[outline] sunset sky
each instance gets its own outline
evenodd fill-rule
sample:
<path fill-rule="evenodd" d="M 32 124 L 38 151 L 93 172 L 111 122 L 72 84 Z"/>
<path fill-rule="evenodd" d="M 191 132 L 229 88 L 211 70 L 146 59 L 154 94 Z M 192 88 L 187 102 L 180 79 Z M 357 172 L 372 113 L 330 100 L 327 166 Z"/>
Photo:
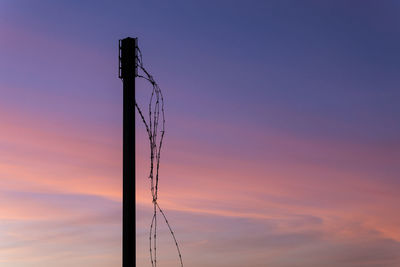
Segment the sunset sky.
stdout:
<path fill-rule="evenodd" d="M 178 1 L 0 0 L 0 267 L 113 267 L 121 266 L 122 245 L 122 84 L 118 77 L 118 38 L 138 37 L 145 65 L 162 89 L 165 97 L 166 131 L 160 169 L 159 203 L 166 213 L 180 244 L 185 267 L 400 267 L 400 1 L 238 1 L 226 0 Z M 138 117 L 137 124 L 137 197 L 137 267 L 151 266 L 149 254 L 149 231 L 152 215 L 152 201 L 148 176 L 149 153 L 145 130 Z M 172 238 L 159 218 L 159 267 L 180 266 Z M 145 82 L 138 82 L 136 95 L 140 105 L 147 106 L 150 88 Z"/>

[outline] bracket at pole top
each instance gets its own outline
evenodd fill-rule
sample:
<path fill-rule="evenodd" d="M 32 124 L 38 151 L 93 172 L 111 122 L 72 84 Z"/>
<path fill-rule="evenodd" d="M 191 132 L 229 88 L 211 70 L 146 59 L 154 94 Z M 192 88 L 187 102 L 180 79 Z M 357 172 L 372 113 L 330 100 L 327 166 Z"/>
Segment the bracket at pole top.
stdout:
<path fill-rule="evenodd" d="M 136 38 L 127 37 L 127 38 L 119 40 L 119 78 L 123 79 L 128 78 L 135 78 L 137 75 L 137 49 L 138 39 Z"/>

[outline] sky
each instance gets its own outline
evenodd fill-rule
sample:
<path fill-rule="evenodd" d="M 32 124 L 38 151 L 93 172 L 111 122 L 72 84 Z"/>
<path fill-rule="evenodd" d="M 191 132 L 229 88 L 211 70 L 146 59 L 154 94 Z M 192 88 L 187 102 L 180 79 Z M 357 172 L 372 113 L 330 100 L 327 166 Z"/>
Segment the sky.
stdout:
<path fill-rule="evenodd" d="M 159 203 L 165 212 L 180 244 L 184 266 L 237 267 L 396 267 L 400 266 L 400 176 L 400 74 L 400 22 L 398 1 L 277 1 L 106 1 L 0 0 L 0 267 L 94 266 L 101 267 L 121 266 L 122 210 L 122 84 L 118 77 L 118 40 L 129 36 L 138 38 L 145 65 L 163 90 L 165 100 L 166 130 L 160 168 Z M 148 239 L 152 213 L 152 202 L 149 179 L 149 151 L 144 127 L 137 116 L 136 158 L 137 266 L 151 266 Z M 165 225 L 159 220 L 158 261 L 162 267 L 180 266 L 173 241 Z M 137 82 L 136 93 L 138 103 L 146 108 L 150 88 L 145 82 Z"/>

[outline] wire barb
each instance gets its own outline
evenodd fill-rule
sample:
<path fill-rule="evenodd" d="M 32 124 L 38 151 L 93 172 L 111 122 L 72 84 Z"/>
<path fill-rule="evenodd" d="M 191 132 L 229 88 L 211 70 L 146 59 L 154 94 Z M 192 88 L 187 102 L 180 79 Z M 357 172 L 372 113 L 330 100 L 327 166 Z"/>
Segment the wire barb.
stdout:
<path fill-rule="evenodd" d="M 152 90 L 148 107 L 148 119 L 147 121 L 139 105 L 135 101 L 135 106 L 145 126 L 148 135 L 150 148 L 150 168 L 149 177 L 151 185 L 151 189 L 153 206 L 153 215 L 150 226 L 149 241 L 150 260 L 152 267 L 157 267 L 157 210 L 159 210 L 167 225 L 175 244 L 179 258 L 181 267 L 183 267 L 183 263 L 181 254 L 177 240 L 164 212 L 161 209 L 158 203 L 158 191 L 159 171 L 161 152 L 165 130 L 164 99 L 161 90 L 153 77 L 145 68 L 143 64 L 142 54 L 138 46 L 137 48 L 136 68 L 144 74 L 137 74 L 136 77 L 141 78 L 150 82 L 152 86 Z M 161 122 L 160 128 L 159 130 L 159 124 Z"/>

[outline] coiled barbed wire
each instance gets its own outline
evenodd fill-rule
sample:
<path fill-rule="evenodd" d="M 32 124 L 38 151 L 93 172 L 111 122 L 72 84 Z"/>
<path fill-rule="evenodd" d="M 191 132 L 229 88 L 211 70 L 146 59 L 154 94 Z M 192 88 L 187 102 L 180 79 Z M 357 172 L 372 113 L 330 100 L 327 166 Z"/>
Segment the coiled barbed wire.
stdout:
<path fill-rule="evenodd" d="M 159 170 L 161 151 L 165 130 L 165 124 L 164 101 L 161 90 L 156 82 L 143 65 L 142 53 L 137 45 L 136 47 L 137 51 L 136 66 L 143 74 L 138 74 L 135 76 L 144 79 L 151 83 L 152 87 L 152 91 L 148 107 L 148 123 L 135 99 L 135 106 L 145 126 L 148 135 L 150 147 L 150 169 L 149 178 L 151 181 L 151 188 L 153 208 L 153 215 L 150 226 L 149 238 L 150 248 L 150 260 L 153 267 L 157 267 L 157 210 L 161 213 L 166 223 L 175 243 L 179 258 L 181 267 L 183 267 L 182 257 L 179 246 L 174 233 L 169 223 L 165 214 L 160 207 L 157 201 L 158 199 L 158 192 Z M 159 126 L 160 118 L 161 120 L 161 131 L 160 129 L 161 136 L 158 136 Z"/>

